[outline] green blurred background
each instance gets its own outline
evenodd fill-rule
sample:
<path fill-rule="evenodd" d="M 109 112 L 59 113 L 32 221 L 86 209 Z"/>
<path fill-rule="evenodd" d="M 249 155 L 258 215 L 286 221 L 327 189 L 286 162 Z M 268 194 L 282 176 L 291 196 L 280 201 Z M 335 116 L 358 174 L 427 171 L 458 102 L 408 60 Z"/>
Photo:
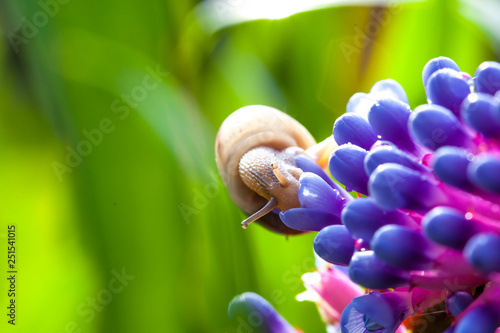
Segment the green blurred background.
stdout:
<path fill-rule="evenodd" d="M 312 234 L 287 239 L 255 225 L 244 231 L 238 224 L 244 217 L 230 201 L 216 172 L 213 148 L 217 128 L 232 111 L 249 104 L 266 104 L 285 111 L 301 121 L 319 141 L 330 135 L 334 119 L 344 112 L 349 97 L 357 91 L 366 91 L 379 79 L 394 78 L 406 89 L 412 108 L 426 102 L 421 80 L 421 69 L 430 58 L 442 55 L 453 58 L 463 70 L 472 74 L 482 61 L 499 59 L 499 5 L 494 1 L 422 1 L 411 3 L 390 2 L 396 7 L 384 7 L 385 1 L 364 1 L 366 7 L 349 5 L 349 1 L 332 1 L 322 10 L 306 11 L 278 20 L 241 20 L 244 0 L 216 0 L 211 2 L 150 0 L 143 2 L 80 0 L 1 0 L 0 5 L 0 163 L 0 270 L 7 276 L 7 225 L 17 225 L 16 327 L 7 324 L 7 279 L 0 279 L 0 305 L 2 309 L 0 332 L 238 332 L 227 317 L 227 305 L 233 296 L 249 290 L 263 295 L 295 326 L 308 333 L 325 331 L 314 304 L 296 302 L 294 296 L 303 290 L 300 275 L 315 268 L 312 258 Z M 254 13 L 282 17 L 294 2 L 262 1 Z"/>

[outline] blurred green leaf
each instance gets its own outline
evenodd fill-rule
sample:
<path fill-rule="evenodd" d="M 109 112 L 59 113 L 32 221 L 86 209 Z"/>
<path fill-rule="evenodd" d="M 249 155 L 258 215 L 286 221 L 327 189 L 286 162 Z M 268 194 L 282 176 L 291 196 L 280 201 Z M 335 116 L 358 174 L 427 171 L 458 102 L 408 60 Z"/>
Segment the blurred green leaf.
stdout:
<path fill-rule="evenodd" d="M 307 1 L 265 0 L 252 1 L 244 0 L 208 0 L 200 3 L 196 11 L 203 25 L 210 31 L 215 31 L 232 25 L 254 20 L 269 19 L 273 20 L 286 18 L 299 13 L 332 7 L 353 6 L 384 6 L 397 4 L 398 5 L 409 2 L 421 1 L 423 0 L 401 0 L 396 2 L 392 0 L 311 0 Z"/>
<path fill-rule="evenodd" d="M 467 0 L 460 0 L 458 9 L 459 13 L 473 22 L 485 32 L 497 53 L 500 53 L 500 22 L 498 19 L 498 15 L 500 12 L 500 2 L 493 0 L 485 0 L 481 1 Z"/>

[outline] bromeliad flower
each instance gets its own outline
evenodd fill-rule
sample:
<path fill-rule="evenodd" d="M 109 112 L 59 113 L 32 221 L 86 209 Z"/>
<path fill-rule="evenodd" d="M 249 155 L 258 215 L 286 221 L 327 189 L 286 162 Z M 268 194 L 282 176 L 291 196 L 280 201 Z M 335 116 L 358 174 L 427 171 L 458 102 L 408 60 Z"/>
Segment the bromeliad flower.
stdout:
<path fill-rule="evenodd" d="M 466 332 L 493 333 L 500 324 L 500 64 L 495 62 L 481 63 L 473 77 L 461 71 L 456 63 L 449 58 L 439 57 L 428 62 L 423 71 L 422 78 L 428 102 L 411 110 L 404 89 L 394 80 L 386 80 L 376 83 L 369 93 L 357 93 L 348 101 L 346 114 L 337 119 L 333 128 L 333 137 L 339 146 L 331 154 L 328 165 L 334 179 L 345 186 L 346 190 L 335 183 L 310 159 L 297 157 L 297 166 L 304 171 L 299 180 L 298 198 L 300 206 L 280 213 L 281 220 L 290 228 L 318 232 L 313 244 L 314 252 L 328 263 L 315 272 L 303 275 L 307 291 L 297 298 L 315 300 L 325 322 L 334 330 L 339 320 L 342 333 L 376 332 L 380 333 L 405 332 L 404 322 L 411 330 L 413 323 L 404 319 L 418 314 L 425 317 L 427 309 L 439 305 L 450 319 L 446 333 L 462 333 Z M 358 192 L 355 199 L 349 195 L 350 191 Z M 347 269 L 347 275 L 341 272 L 341 266 Z M 359 286 L 367 288 L 367 295 Z"/>

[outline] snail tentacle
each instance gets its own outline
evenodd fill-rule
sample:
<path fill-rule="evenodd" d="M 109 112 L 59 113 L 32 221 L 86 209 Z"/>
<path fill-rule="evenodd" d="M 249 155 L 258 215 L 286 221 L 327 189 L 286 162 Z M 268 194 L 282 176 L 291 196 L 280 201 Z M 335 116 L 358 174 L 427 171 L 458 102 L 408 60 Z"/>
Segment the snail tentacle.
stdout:
<path fill-rule="evenodd" d="M 277 201 L 275 197 L 271 198 L 266 205 L 246 219 L 241 223 L 242 228 L 245 229 L 247 228 L 249 224 L 257 220 L 271 212 L 273 209 L 277 207 Z"/>

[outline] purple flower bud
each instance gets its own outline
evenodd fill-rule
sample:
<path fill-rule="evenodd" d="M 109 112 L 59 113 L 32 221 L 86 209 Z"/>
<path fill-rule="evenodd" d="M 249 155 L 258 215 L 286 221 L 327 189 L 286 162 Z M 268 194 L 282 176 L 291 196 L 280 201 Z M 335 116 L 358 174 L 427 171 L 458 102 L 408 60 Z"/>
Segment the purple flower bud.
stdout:
<path fill-rule="evenodd" d="M 367 188 L 368 178 L 364 169 L 364 160 L 367 153 L 365 150 L 357 146 L 350 144 L 344 144 L 334 151 L 330 157 L 329 164 L 329 169 L 332 175 L 336 180 L 345 185 L 347 189 L 353 190 L 363 194 L 368 194 Z"/>
<path fill-rule="evenodd" d="M 332 180 L 330 176 L 315 162 L 310 158 L 303 154 L 298 154 L 295 158 L 296 163 L 299 168 L 303 170 L 303 172 L 310 172 L 315 174 L 319 176 L 333 189 L 339 192 L 339 193 L 346 201 L 352 200 L 352 196 L 348 192 L 338 184 Z"/>
<path fill-rule="evenodd" d="M 373 86 L 370 91 L 370 95 L 372 95 L 377 98 L 382 98 L 380 97 L 388 98 L 392 98 L 400 101 L 404 103 L 409 104 L 407 96 L 405 91 L 401 85 L 396 81 L 392 79 L 387 79 L 376 82 Z"/>
<path fill-rule="evenodd" d="M 388 210 L 392 210 L 399 208 L 414 210 L 419 212 L 428 210 L 447 201 L 444 194 L 429 177 L 406 167 L 392 163 L 388 163 L 379 166 L 370 176 L 369 185 L 369 192 L 377 204 L 381 207 Z"/>
<path fill-rule="evenodd" d="M 467 167 L 472 159 L 473 155 L 465 150 L 460 148 L 446 146 L 438 149 L 435 154 L 432 164 L 433 169 L 437 177 L 444 182 L 450 185 L 467 191 L 471 190 L 473 186 L 467 176 Z"/>
<path fill-rule="evenodd" d="M 411 308 L 411 303 L 409 299 L 408 294 L 404 293 L 393 292 L 381 293 L 377 291 L 372 291 L 368 294 L 356 297 L 344 310 L 341 317 L 341 324 L 342 332 L 349 333 L 367 332 L 388 333 L 395 332 L 401 324 L 403 320 L 409 316 L 413 312 Z"/>
<path fill-rule="evenodd" d="M 390 265 L 405 270 L 422 270 L 430 268 L 438 252 L 433 244 L 430 243 L 420 232 L 409 229 L 405 227 L 394 225 L 388 225 L 379 229 L 375 234 L 371 243 L 371 247 L 374 251 L 375 255 Z"/>
<path fill-rule="evenodd" d="M 326 261 L 334 264 L 348 266 L 354 251 L 354 240 L 348 230 L 344 225 L 333 225 L 323 228 L 316 236 L 313 243 L 314 250 L 316 254 Z"/>
<path fill-rule="evenodd" d="M 368 176 L 380 165 L 387 163 L 395 163 L 409 168 L 422 173 L 429 172 L 429 169 L 423 165 L 417 162 L 409 155 L 400 150 L 393 146 L 389 145 L 383 145 L 371 149 L 365 158 L 364 163 L 364 167 L 365 171 Z"/>
<path fill-rule="evenodd" d="M 492 233 L 482 233 L 474 236 L 468 241 L 464 249 L 464 255 L 469 262 L 473 266 L 481 272 L 485 274 L 488 274 L 492 272 L 500 272 L 500 236 Z"/>
<path fill-rule="evenodd" d="M 447 297 L 447 308 L 453 316 L 457 316 L 462 312 L 473 302 L 474 298 L 469 292 L 465 291 L 457 291 Z"/>
<path fill-rule="evenodd" d="M 301 176 L 299 181 L 300 183 L 298 194 L 299 199 L 302 208 L 310 208 L 323 210 L 337 216 L 340 216 L 341 212 L 347 201 L 340 195 L 338 190 L 332 188 L 320 177 L 314 173 L 304 172 Z"/>
<path fill-rule="evenodd" d="M 321 209 L 307 208 L 293 208 L 286 211 L 281 211 L 279 214 L 280 218 L 284 224 L 291 228 L 295 230 L 310 231 L 319 231 L 325 227 L 330 225 L 337 224 L 341 224 L 340 217 Z"/>
<path fill-rule="evenodd" d="M 454 146 L 472 149 L 474 146 L 470 137 L 462 128 L 456 117 L 447 109 L 438 105 L 421 105 L 414 110 L 409 119 L 408 125 L 411 137 L 419 144 L 431 150 L 435 150 L 444 146 Z"/>
<path fill-rule="evenodd" d="M 294 226 L 294 230 L 313 231 L 318 231 L 327 226 L 335 224 L 340 224 L 340 217 L 342 209 L 352 198 L 342 189 L 338 185 L 334 184 L 336 188 L 332 188 L 323 178 L 314 173 L 308 172 L 304 172 L 299 179 L 300 184 L 298 194 L 299 200 L 301 204 L 301 208 L 295 208 L 280 212 L 280 217 L 283 223 L 288 226 Z M 341 192 L 346 195 L 342 196 L 339 192 Z"/>
<path fill-rule="evenodd" d="M 475 231 L 471 221 L 465 218 L 464 214 L 454 209 L 446 207 L 436 207 L 426 214 L 422 221 L 422 225 L 426 236 L 433 241 L 439 244 L 460 250 L 464 247 L 468 240 L 474 235 Z"/>
<path fill-rule="evenodd" d="M 446 68 L 435 71 L 429 78 L 425 88 L 429 104 L 435 104 L 440 105 L 450 110 L 455 114 L 459 114 L 462 102 L 470 92 L 470 88 L 466 79 L 458 72 L 452 69 Z"/>
<path fill-rule="evenodd" d="M 478 68 L 475 73 L 474 83 L 474 87 L 476 92 L 480 92 L 487 93 L 494 96 L 496 92 L 500 91 L 500 63 L 491 61 L 487 62 L 483 62 Z"/>
<path fill-rule="evenodd" d="M 368 115 L 369 122 L 376 134 L 383 140 L 391 141 L 394 144 L 404 150 L 410 152 L 414 152 L 416 148 L 408 132 L 408 122 L 411 112 L 409 105 L 395 99 L 387 98 L 379 100 L 372 106 Z"/>
<path fill-rule="evenodd" d="M 498 310 L 486 305 L 476 307 L 467 313 L 464 316 L 457 325 L 454 333 L 494 333 L 500 324 L 500 318 L 498 315 Z"/>
<path fill-rule="evenodd" d="M 481 154 L 476 157 L 468 166 L 467 171 L 468 179 L 477 186 L 491 192 L 495 193 L 500 194 L 500 159 L 492 155 L 485 154 Z"/>
<path fill-rule="evenodd" d="M 498 101 L 490 95 L 482 93 L 476 94 L 469 94 L 462 104 L 461 109 L 461 118 L 474 129 L 486 137 L 491 138 L 496 138 L 500 137 L 500 112 L 498 109 Z"/>
<path fill-rule="evenodd" d="M 367 115 L 371 107 L 375 102 L 375 98 L 369 94 L 365 93 L 358 92 L 353 95 L 349 100 L 346 107 L 346 112 L 349 114 L 356 114 L 360 116 L 365 119 L 367 119 Z"/>
<path fill-rule="evenodd" d="M 303 154 L 297 154 L 295 157 L 296 164 L 298 168 L 299 168 L 304 172 L 310 172 L 315 174 L 319 176 L 332 188 L 337 189 L 338 185 L 334 182 L 332 180 L 318 164 Z"/>
<path fill-rule="evenodd" d="M 230 318 L 241 327 L 244 327 L 245 330 L 249 332 L 264 333 L 296 333 L 297 331 L 263 298 L 255 293 L 247 292 L 235 297 L 229 304 L 228 313 Z"/>
<path fill-rule="evenodd" d="M 345 113 L 336 120 L 333 129 L 333 135 L 336 142 L 340 145 L 349 143 L 358 146 L 367 150 L 377 141 L 377 136 L 366 120 L 360 115 L 353 113 Z"/>
<path fill-rule="evenodd" d="M 367 288 L 374 289 L 382 289 L 408 286 L 410 277 L 410 275 L 407 271 L 396 268 L 389 265 L 376 256 L 373 251 L 366 251 L 362 252 L 355 252 L 349 265 L 349 275 L 351 280 Z"/>
<path fill-rule="evenodd" d="M 422 78 L 424 86 L 425 87 L 430 76 L 439 69 L 448 68 L 452 69 L 458 72 L 460 72 L 460 70 L 458 66 L 452 59 L 445 57 L 439 57 L 432 59 L 427 62 L 427 63 L 424 67 L 422 74 Z"/>
<path fill-rule="evenodd" d="M 397 210 L 391 211 L 384 210 L 377 205 L 375 203 L 372 198 L 361 198 L 350 202 L 343 210 L 341 216 L 342 222 L 350 232 L 353 237 L 362 239 L 367 242 L 370 242 L 376 231 L 381 227 L 388 224 L 396 224 L 409 226 L 415 224 L 413 220 L 405 214 Z"/>

